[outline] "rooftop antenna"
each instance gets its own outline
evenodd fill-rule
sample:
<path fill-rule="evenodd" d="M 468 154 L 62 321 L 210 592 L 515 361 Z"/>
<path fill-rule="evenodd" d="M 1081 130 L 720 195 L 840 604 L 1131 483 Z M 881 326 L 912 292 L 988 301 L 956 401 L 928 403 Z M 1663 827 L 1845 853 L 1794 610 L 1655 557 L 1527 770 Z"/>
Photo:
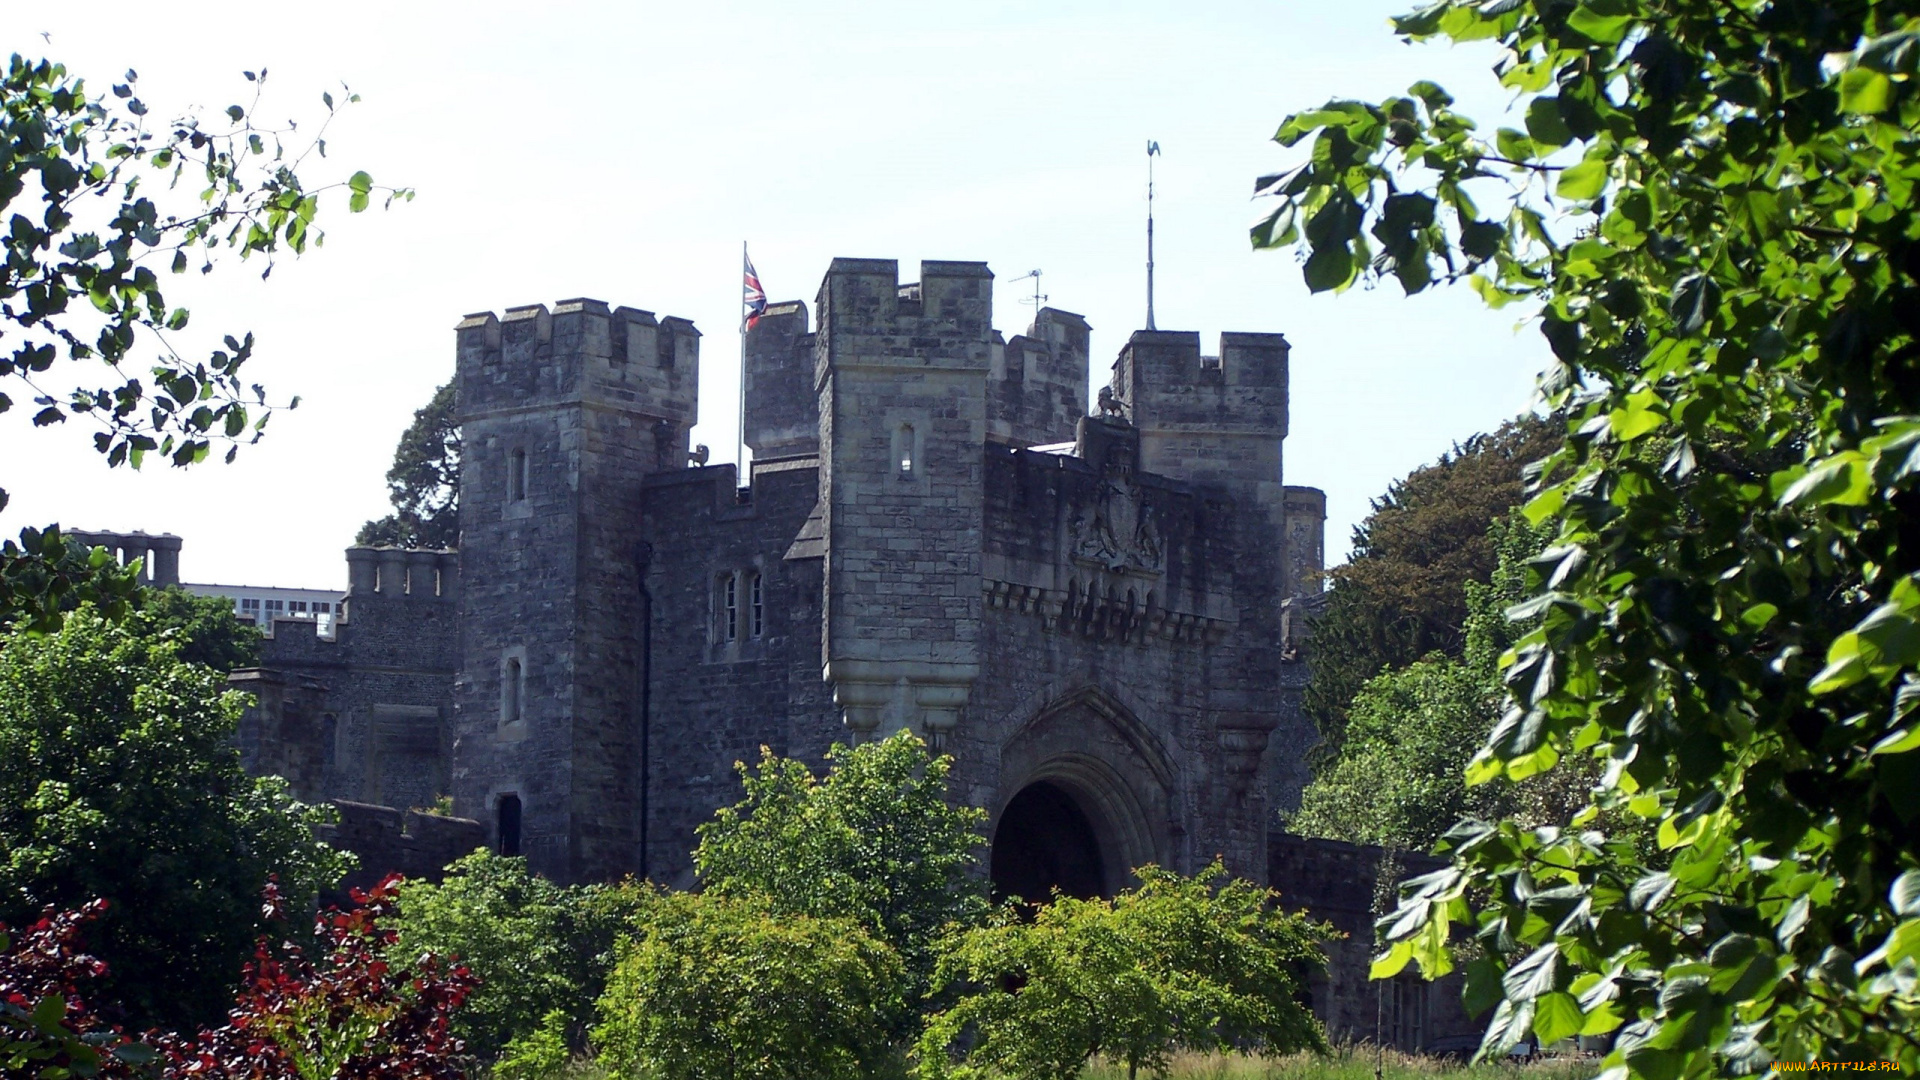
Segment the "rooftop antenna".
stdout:
<path fill-rule="evenodd" d="M 1031 301 L 1023 297 L 1020 302 L 1024 304 L 1031 303 L 1036 309 L 1036 323 L 1038 312 L 1042 306 L 1050 297 L 1040 291 L 1041 287 L 1042 270 L 1034 269 L 1025 274 L 1010 280 L 1016 282 L 1031 278 L 1034 283 L 1034 292 Z"/>
<path fill-rule="evenodd" d="M 1147 203 L 1147 301 L 1146 328 L 1149 332 L 1156 330 L 1154 310 L 1153 204 L 1154 192 L 1153 169 L 1153 158 L 1160 155 L 1160 147 L 1157 141 L 1149 140 L 1147 144 L 1148 168 Z"/>

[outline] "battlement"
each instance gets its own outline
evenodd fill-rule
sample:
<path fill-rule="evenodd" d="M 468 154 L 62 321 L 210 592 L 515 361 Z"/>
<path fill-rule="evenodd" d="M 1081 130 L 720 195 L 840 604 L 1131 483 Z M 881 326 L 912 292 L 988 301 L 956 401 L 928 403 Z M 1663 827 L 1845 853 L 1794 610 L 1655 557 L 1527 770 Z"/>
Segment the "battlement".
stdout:
<path fill-rule="evenodd" d="M 690 320 L 628 307 L 612 308 L 605 302 L 585 297 L 559 301 L 550 311 L 543 303 L 510 307 L 499 317 L 490 311 L 468 315 L 456 325 L 461 414 L 465 419 L 500 410 L 545 404 L 589 403 L 629 410 L 685 427 L 693 424 L 697 405 L 699 333 Z"/>
<path fill-rule="evenodd" d="M 352 601 L 375 598 L 389 600 L 456 602 L 460 591 L 460 554 L 456 550 L 415 549 L 387 546 L 380 547 L 357 545 L 346 549 L 349 577 L 348 599 Z"/>
<path fill-rule="evenodd" d="M 89 546 L 106 548 L 121 565 L 141 563 L 141 584 L 153 587 L 179 586 L 179 555 L 183 542 L 181 537 L 171 534 L 150 535 L 142 531 L 128 533 L 70 530 L 65 535 Z"/>
<path fill-rule="evenodd" d="M 1019 447 L 1059 442 L 1072 438 L 1079 419 L 1087 414 L 1086 385 L 1089 362 L 1090 325 L 1080 315 L 1048 307 L 1040 309 L 1025 333 L 994 347 L 987 381 L 989 438 Z"/>
<path fill-rule="evenodd" d="M 1180 478 L 1198 481 L 1279 483 L 1281 442 L 1288 431 L 1288 344 L 1282 334 L 1221 333 L 1216 356 L 1202 354 L 1199 334 L 1190 332 L 1141 331 L 1134 333 L 1114 364 L 1111 390 L 1117 407 L 1141 432 L 1142 468 Z"/>
<path fill-rule="evenodd" d="M 939 339 L 955 338 L 986 343 L 992 336 L 992 273 L 984 262 L 922 261 L 919 282 L 900 283 L 897 260 L 837 258 L 831 264 L 817 296 L 821 336 L 830 338 L 849 334 L 894 336 L 901 339 L 887 346 L 883 356 L 897 361 L 923 355 L 932 360 L 942 352 Z"/>

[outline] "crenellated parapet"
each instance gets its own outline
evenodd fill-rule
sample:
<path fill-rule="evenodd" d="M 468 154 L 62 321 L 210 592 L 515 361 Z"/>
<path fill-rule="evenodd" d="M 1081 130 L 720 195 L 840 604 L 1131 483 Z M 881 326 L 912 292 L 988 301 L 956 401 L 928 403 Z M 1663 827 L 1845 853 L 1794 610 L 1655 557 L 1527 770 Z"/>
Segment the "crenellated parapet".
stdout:
<path fill-rule="evenodd" d="M 374 599 L 454 602 L 459 598 L 460 560 L 459 551 L 448 549 L 410 549 L 392 546 L 356 545 L 345 550 L 349 580 L 348 601 Z"/>
<path fill-rule="evenodd" d="M 142 531 L 127 533 L 71 530 L 66 535 L 89 546 L 106 548 L 121 565 L 140 564 L 141 583 L 154 588 L 180 585 L 179 556 L 183 542 L 181 537 L 171 534 L 150 535 Z"/>
<path fill-rule="evenodd" d="M 1216 356 L 1202 355 L 1200 335 L 1189 332 L 1143 331 L 1135 332 L 1115 362 L 1111 388 L 1118 407 L 1140 432 L 1143 469 L 1189 481 L 1280 484 L 1282 471 L 1281 444 L 1288 432 L 1288 366 L 1290 346 L 1281 334 L 1221 333 Z"/>
<path fill-rule="evenodd" d="M 688 320 L 629 307 L 610 308 L 604 301 L 579 298 L 558 302 L 550 311 L 543 303 L 511 307 L 499 316 L 487 311 L 466 316 L 457 326 L 457 375 L 460 413 L 464 422 L 495 413 L 563 404 L 578 404 L 645 416 L 661 430 L 648 432 L 663 459 L 673 466 L 684 464 L 686 433 L 696 420 L 700 334 Z"/>

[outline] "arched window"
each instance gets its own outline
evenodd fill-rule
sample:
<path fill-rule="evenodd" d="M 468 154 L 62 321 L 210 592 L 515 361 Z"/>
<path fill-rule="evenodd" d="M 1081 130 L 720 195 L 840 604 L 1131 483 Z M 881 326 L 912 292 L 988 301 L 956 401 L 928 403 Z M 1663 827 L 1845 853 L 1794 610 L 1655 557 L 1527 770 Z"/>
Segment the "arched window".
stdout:
<path fill-rule="evenodd" d="M 749 583 L 748 594 L 750 635 L 755 638 L 762 637 L 764 626 L 764 609 L 762 579 L 758 572 L 749 573 Z"/>
<path fill-rule="evenodd" d="M 731 642 L 737 639 L 739 631 L 739 583 L 736 574 L 728 573 L 723 575 L 720 584 L 722 597 L 721 612 L 721 640 Z"/>
<path fill-rule="evenodd" d="M 514 794 L 499 795 L 496 808 L 497 852 L 500 856 L 517 856 L 521 854 L 521 838 L 522 808 L 520 798 Z"/>
<path fill-rule="evenodd" d="M 526 500 L 528 483 L 528 462 L 526 450 L 516 448 L 509 453 L 507 485 L 507 497 L 509 502 L 520 502 Z"/>

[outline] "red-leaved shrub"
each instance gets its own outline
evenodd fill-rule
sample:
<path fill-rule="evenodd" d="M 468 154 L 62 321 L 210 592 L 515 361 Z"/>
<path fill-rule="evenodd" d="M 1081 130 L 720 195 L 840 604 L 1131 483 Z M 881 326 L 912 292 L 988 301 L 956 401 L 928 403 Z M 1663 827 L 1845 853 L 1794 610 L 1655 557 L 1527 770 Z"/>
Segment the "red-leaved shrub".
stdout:
<path fill-rule="evenodd" d="M 227 1025 L 202 1032 L 195 1039 L 161 1038 L 168 1080 L 455 1080 L 463 1076 L 464 1043 L 449 1032 L 449 1020 L 478 982 L 466 968 L 456 965 L 443 972 L 436 957 L 424 954 L 406 968 L 393 968 L 386 958 L 397 934 L 382 923 L 396 917 L 398 875 L 391 875 L 370 891 L 353 890 L 354 909 L 329 910 L 321 914 L 315 928 L 325 956 L 316 964 L 299 947 L 285 942 L 275 951 L 263 940 L 245 970 L 242 988 Z M 277 915 L 281 898 L 270 885 L 267 900 L 269 919 Z"/>
<path fill-rule="evenodd" d="M 77 1077 L 129 1078 L 140 1074 L 134 1067 L 153 1064 L 158 1057 L 150 1047 L 130 1039 L 91 1010 L 80 993 L 80 981 L 104 975 L 107 965 L 80 950 L 80 927 L 106 910 L 108 901 L 96 900 L 74 911 L 48 910 L 14 939 L 0 923 L 0 1075 L 8 1078 Z"/>
<path fill-rule="evenodd" d="M 451 1017 L 478 982 L 464 966 L 443 967 L 431 953 L 397 969 L 386 957 L 397 936 L 383 924 L 397 915 L 397 874 L 370 890 L 353 892 L 354 909 L 323 911 L 316 924 L 318 962 L 290 942 L 273 949 L 261 939 L 226 1025 L 190 1037 L 152 1032 L 137 1041 L 101 1020 L 78 995 L 78 982 L 105 974 L 105 964 L 79 950 L 80 925 L 106 909 L 103 900 L 69 912 L 49 912 L 12 943 L 0 932 L 0 1077 L 97 1077 L 121 1080 L 461 1080 L 465 1045 L 448 1030 Z M 282 901 L 276 886 L 269 884 L 265 901 L 267 919 L 279 918 Z"/>

